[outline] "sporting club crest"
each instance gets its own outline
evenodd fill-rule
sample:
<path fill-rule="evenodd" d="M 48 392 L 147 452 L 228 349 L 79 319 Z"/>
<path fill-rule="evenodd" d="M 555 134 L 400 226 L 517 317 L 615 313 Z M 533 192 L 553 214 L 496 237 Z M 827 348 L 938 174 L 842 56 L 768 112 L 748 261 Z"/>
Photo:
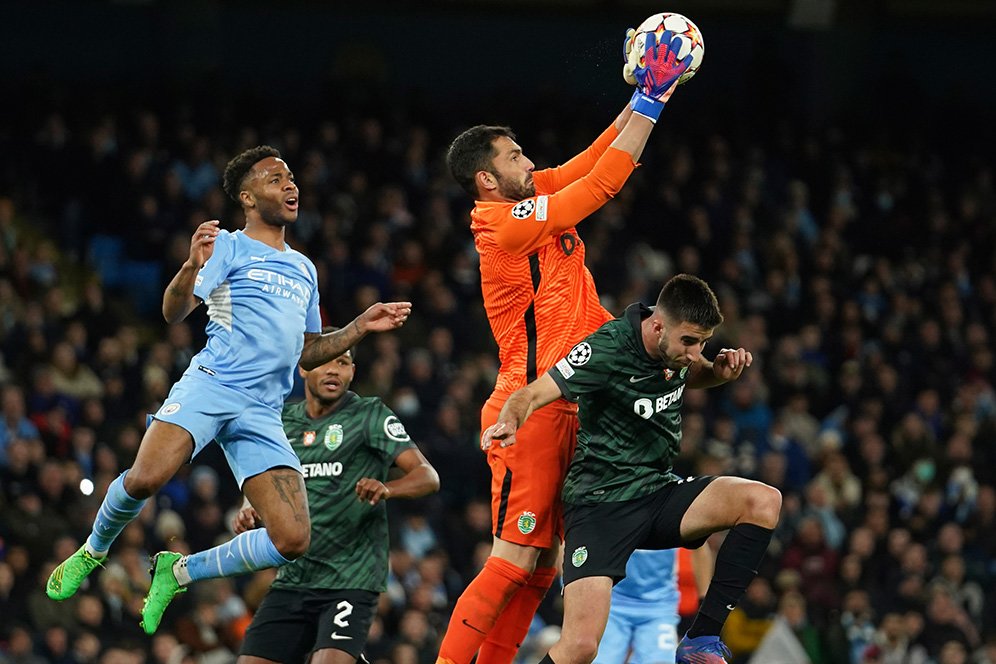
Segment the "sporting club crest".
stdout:
<path fill-rule="evenodd" d="M 582 566 L 586 561 L 588 557 L 587 549 L 584 545 L 575 549 L 571 557 L 572 564 L 576 567 Z"/>
<path fill-rule="evenodd" d="M 342 444 L 344 436 L 342 425 L 338 424 L 331 424 L 326 431 L 324 439 L 324 446 L 330 451 L 335 451 Z"/>
<path fill-rule="evenodd" d="M 535 528 L 537 524 L 537 519 L 535 513 L 527 511 L 524 511 L 519 517 L 517 521 L 517 527 L 522 534 L 530 534 Z"/>

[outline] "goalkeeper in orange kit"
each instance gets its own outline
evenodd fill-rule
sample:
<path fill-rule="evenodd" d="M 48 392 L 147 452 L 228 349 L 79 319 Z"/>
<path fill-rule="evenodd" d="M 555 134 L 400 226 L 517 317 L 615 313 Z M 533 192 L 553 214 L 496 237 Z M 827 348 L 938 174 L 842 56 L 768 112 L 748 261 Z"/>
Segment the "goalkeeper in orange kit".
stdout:
<path fill-rule="evenodd" d="M 637 90 L 627 106 L 589 148 L 561 166 L 536 172 L 508 127 L 475 125 L 458 136 L 450 146 L 446 160 L 453 176 L 475 200 L 470 223 L 480 261 L 484 305 L 498 346 L 501 367 L 494 392 L 482 409 L 482 430 L 494 423 L 508 395 L 540 376 L 568 353 L 576 343 L 613 317 L 599 303 L 592 276 L 585 266 L 585 247 L 574 227 L 617 194 L 634 169 L 657 119 L 692 59 L 677 60 L 669 39 L 648 38 L 644 57 L 623 72 L 637 80 Z M 577 439 L 576 405 L 561 399 L 537 411 L 517 434 L 520 444 L 506 449 L 495 445 L 487 452 L 492 474 L 493 549 L 484 567 L 459 598 L 440 649 L 438 664 L 468 664 L 477 653 L 479 664 L 511 663 L 537 608 L 557 575 L 556 564 L 563 534 L 560 490 Z M 627 35 L 627 49 L 632 45 L 632 30 Z"/>

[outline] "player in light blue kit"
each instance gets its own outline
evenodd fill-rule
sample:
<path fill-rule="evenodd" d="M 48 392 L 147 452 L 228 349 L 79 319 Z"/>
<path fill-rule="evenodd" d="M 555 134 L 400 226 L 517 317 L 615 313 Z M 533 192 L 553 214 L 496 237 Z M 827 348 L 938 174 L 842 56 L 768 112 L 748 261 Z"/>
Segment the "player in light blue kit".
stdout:
<path fill-rule="evenodd" d="M 342 354 L 369 332 L 395 329 L 406 321 L 412 306 L 406 302 L 373 305 L 343 329 L 322 335 L 316 269 L 309 259 L 285 244 L 285 230 L 298 216 L 298 190 L 292 173 L 275 148 L 260 146 L 243 152 L 226 165 L 223 189 L 245 212 L 245 229 L 233 233 L 220 229 L 216 220 L 202 223 L 192 236 L 189 257 L 166 289 L 162 313 L 169 324 L 182 320 L 203 301 L 208 309 L 207 343 L 174 386 L 146 432 L 132 466 L 111 483 L 85 545 L 54 570 L 46 586 L 48 596 L 61 601 L 73 595 L 90 572 L 101 564 L 115 538 L 140 512 L 147 499 L 213 439 L 221 446 L 241 489 L 268 527 L 242 533 L 224 545 L 188 556 L 162 551 L 152 558 L 152 583 L 142 611 L 142 625 L 147 634 L 154 633 L 170 600 L 194 580 L 241 574 L 284 564 L 303 555 L 310 545 L 310 518 L 300 464 L 282 429 L 281 410 L 299 363 L 308 371 Z"/>
<path fill-rule="evenodd" d="M 600 640 L 594 664 L 675 664 L 678 635 L 680 591 L 678 581 L 678 549 L 647 550 L 637 549 L 630 557 L 626 566 L 626 575 L 612 590 L 610 611 L 604 634 Z M 709 545 L 691 551 L 691 559 L 699 597 L 704 595 L 713 571 L 713 556 Z"/>

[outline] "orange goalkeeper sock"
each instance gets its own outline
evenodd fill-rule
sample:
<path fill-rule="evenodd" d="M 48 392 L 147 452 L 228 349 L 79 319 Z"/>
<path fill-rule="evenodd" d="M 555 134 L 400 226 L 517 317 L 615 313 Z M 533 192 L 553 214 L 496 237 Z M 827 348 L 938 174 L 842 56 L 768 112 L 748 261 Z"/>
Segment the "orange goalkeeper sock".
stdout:
<path fill-rule="evenodd" d="M 535 613 L 557 575 L 557 569 L 553 567 L 537 569 L 522 588 L 518 590 L 499 617 L 482 646 L 477 660 L 477 664 L 511 664 L 528 631 Z"/>
<path fill-rule="evenodd" d="M 529 575 L 526 571 L 501 558 L 493 556 L 488 558 L 483 569 L 462 594 L 453 611 L 440 650 L 437 664 L 445 660 L 449 664 L 469 664 L 513 595 L 528 582 Z"/>

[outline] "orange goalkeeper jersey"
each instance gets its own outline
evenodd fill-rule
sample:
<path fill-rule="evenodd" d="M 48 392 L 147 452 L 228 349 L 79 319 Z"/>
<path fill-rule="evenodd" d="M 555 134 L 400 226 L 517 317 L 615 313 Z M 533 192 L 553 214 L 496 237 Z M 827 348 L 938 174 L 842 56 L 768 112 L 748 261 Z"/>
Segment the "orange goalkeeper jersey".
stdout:
<path fill-rule="evenodd" d="M 630 154 L 608 146 L 618 133 L 612 125 L 586 150 L 560 167 L 533 172 L 536 196 L 517 202 L 477 201 L 471 213 L 471 226 L 480 260 L 484 306 L 499 350 L 500 368 L 495 391 L 507 394 L 531 382 L 568 353 L 572 346 L 613 317 L 600 304 L 590 270 L 585 265 L 585 248 L 574 226 L 610 200 L 621 188 L 635 167 Z"/>

